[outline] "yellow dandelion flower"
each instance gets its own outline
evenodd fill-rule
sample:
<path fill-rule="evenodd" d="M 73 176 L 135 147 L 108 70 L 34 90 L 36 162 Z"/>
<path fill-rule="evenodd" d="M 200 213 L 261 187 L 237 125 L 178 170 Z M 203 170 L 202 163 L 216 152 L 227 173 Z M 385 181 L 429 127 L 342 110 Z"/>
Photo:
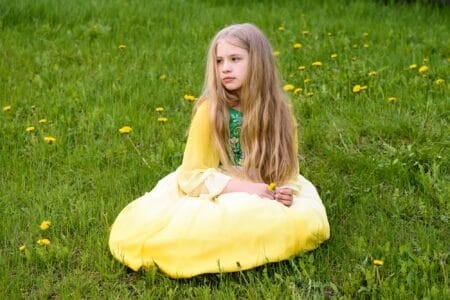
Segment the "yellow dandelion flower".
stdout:
<path fill-rule="evenodd" d="M 286 91 L 290 91 L 294 90 L 295 87 L 291 84 L 286 84 L 285 86 L 284 84 L 283 90 Z"/>
<path fill-rule="evenodd" d="M 313 61 L 312 66 L 318 67 L 322 66 L 322 62 L 318 61 L 314 62 Z"/>
<path fill-rule="evenodd" d="M 369 48 L 369 45 L 368 44 L 364 44 L 363 47 L 365 48 Z"/>
<path fill-rule="evenodd" d="M 24 245 L 22 245 L 19 247 L 19 251 L 23 252 L 24 250 L 25 252 L 26 246 Z"/>
<path fill-rule="evenodd" d="M 27 133 L 28 132 L 32 132 L 36 129 L 35 128 L 34 126 L 30 126 L 25 129 Z"/>
<path fill-rule="evenodd" d="M 311 33 L 309 31 L 305 30 L 303 32 L 302 30 L 302 34 L 305 36 L 307 36 Z"/>
<path fill-rule="evenodd" d="M 367 74 L 370 76 L 374 76 L 378 73 L 375 71 L 371 71 Z"/>
<path fill-rule="evenodd" d="M 360 88 L 361 92 L 363 90 L 366 90 L 368 87 L 366 85 L 362 85 Z"/>
<path fill-rule="evenodd" d="M 416 69 L 417 68 L 417 64 L 411 64 L 410 66 L 409 64 L 409 69 Z"/>
<path fill-rule="evenodd" d="M 427 67 L 429 66 L 423 65 L 419 68 L 419 73 L 423 73 L 422 74 L 427 72 L 429 68 Z"/>
<path fill-rule="evenodd" d="M 304 79 L 304 83 L 305 85 L 311 82 L 311 80 L 309 79 Z"/>
<path fill-rule="evenodd" d="M 308 97 L 311 97 L 315 94 L 313 92 L 309 92 L 305 95 Z"/>
<path fill-rule="evenodd" d="M 354 44 L 353 43 L 352 48 L 358 48 L 358 45 L 356 44 Z"/>
<path fill-rule="evenodd" d="M 387 98 L 387 99 L 389 103 L 391 103 L 397 101 L 397 98 L 392 96 L 390 97 Z"/>
<path fill-rule="evenodd" d="M 125 49 L 126 47 L 126 45 L 122 44 L 121 44 L 117 47 L 120 49 Z"/>
<path fill-rule="evenodd" d="M 164 74 L 160 75 L 159 79 L 162 80 L 166 80 L 167 78 L 168 77 Z"/>
<path fill-rule="evenodd" d="M 11 110 L 11 106 L 9 105 L 3 107 L 3 112 L 6 112 Z"/>
<path fill-rule="evenodd" d="M 268 186 L 268 190 L 271 191 L 275 191 L 277 185 L 275 184 L 277 183 L 271 182 Z"/>
<path fill-rule="evenodd" d="M 381 266 L 385 263 L 383 262 L 385 261 L 376 259 L 374 261 L 373 259 L 373 264 L 377 266 Z"/>
<path fill-rule="evenodd" d="M 44 119 L 39 119 L 38 123 L 39 122 L 41 124 L 47 123 L 47 119 L 43 118 Z"/>
<path fill-rule="evenodd" d="M 355 93 L 357 93 L 361 91 L 361 87 L 358 83 L 357 85 L 354 85 L 352 91 Z"/>
<path fill-rule="evenodd" d="M 298 94 L 302 92 L 304 90 L 301 88 L 297 88 L 294 90 L 294 94 Z"/>
<path fill-rule="evenodd" d="M 273 56 L 277 57 L 278 56 L 280 55 L 280 51 L 273 51 Z"/>
<path fill-rule="evenodd" d="M 164 123 L 168 121 L 168 118 L 164 117 L 159 117 L 158 120 L 158 122 Z"/>
<path fill-rule="evenodd" d="M 122 134 L 129 134 L 132 130 L 133 129 L 129 126 L 123 126 L 123 127 L 119 129 L 119 132 Z"/>
<path fill-rule="evenodd" d="M 164 108 L 162 107 L 158 107 L 154 110 L 157 112 L 163 112 L 164 110 Z"/>
<path fill-rule="evenodd" d="M 56 138 L 51 136 L 46 136 L 45 138 L 44 136 L 44 141 L 49 144 L 53 144 L 56 140 Z"/>
<path fill-rule="evenodd" d="M 302 71 L 305 70 L 305 66 L 301 65 L 303 66 L 299 66 L 298 69 Z"/>
<path fill-rule="evenodd" d="M 435 82 L 435 84 L 439 85 L 444 83 L 445 81 L 442 79 L 437 79 Z"/>
<path fill-rule="evenodd" d="M 326 34 L 330 37 L 334 35 L 330 32 L 329 32 Z"/>
<path fill-rule="evenodd" d="M 282 32 L 285 31 L 285 27 L 283 26 L 279 26 L 278 29 L 278 31 Z"/>
<path fill-rule="evenodd" d="M 364 37 L 368 37 L 369 34 L 366 32 L 364 32 L 363 35 Z"/>
<path fill-rule="evenodd" d="M 194 101 L 196 98 L 192 95 L 186 95 L 188 94 L 184 95 L 184 99 L 188 101 Z"/>
<path fill-rule="evenodd" d="M 41 230 L 46 230 L 50 227 L 51 223 L 50 221 L 46 220 L 42 221 L 42 222 L 39 227 L 40 227 Z"/>
<path fill-rule="evenodd" d="M 331 53 L 331 58 L 334 59 L 336 59 L 338 55 L 334 53 L 332 55 Z"/>
<path fill-rule="evenodd" d="M 300 43 L 295 43 L 293 46 L 294 49 L 298 49 L 302 48 L 302 44 Z"/>
<path fill-rule="evenodd" d="M 40 239 L 37 241 L 37 245 L 38 244 L 42 246 L 49 245 L 50 243 L 49 239 L 43 238 L 45 239 Z"/>

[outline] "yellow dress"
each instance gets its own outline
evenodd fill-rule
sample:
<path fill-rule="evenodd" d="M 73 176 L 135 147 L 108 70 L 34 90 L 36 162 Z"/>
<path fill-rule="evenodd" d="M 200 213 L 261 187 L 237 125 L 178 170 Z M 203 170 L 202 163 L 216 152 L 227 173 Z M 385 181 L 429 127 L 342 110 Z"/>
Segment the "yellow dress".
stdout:
<path fill-rule="evenodd" d="M 321 243 L 329 238 L 329 226 L 325 209 L 315 188 L 310 182 L 300 175 L 284 185 L 294 189 L 294 199 L 292 207 L 287 207 L 276 201 L 243 192 L 220 194 L 230 178 L 219 167 L 219 157 L 211 142 L 207 102 L 199 107 L 192 121 L 182 164 L 176 171 L 161 179 L 152 190 L 127 205 L 116 218 L 111 230 L 109 244 L 112 255 L 121 262 L 134 270 L 156 266 L 163 272 L 173 278 L 186 278 L 205 273 L 231 272 L 249 269 L 271 262 L 281 261 L 301 252 L 315 249 Z"/>

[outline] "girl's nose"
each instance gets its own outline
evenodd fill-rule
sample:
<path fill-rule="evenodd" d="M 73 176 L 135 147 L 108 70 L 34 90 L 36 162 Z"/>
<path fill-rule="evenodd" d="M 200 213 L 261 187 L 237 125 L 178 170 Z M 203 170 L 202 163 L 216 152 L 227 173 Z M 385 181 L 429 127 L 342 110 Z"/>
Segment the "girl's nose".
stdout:
<path fill-rule="evenodd" d="M 223 63 L 223 67 L 222 72 L 229 72 L 231 70 L 230 63 L 225 60 Z"/>

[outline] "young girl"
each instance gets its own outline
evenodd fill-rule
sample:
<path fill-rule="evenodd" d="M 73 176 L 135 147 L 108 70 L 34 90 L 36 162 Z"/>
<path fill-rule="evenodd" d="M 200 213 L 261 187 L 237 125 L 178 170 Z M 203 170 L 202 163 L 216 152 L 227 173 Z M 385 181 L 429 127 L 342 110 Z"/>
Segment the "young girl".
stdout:
<path fill-rule="evenodd" d="M 303 251 L 312 250 L 329 237 L 329 226 L 325 209 L 314 186 L 298 173 L 297 146 L 295 121 L 286 96 L 282 90 L 269 42 L 258 28 L 250 24 L 228 26 L 215 35 L 209 50 L 204 88 L 194 111 L 182 164 L 177 170 L 160 180 L 153 190 L 132 202 L 119 214 L 112 227 L 109 244 L 113 256 L 133 270 L 157 266 L 161 271 L 174 278 L 190 277 L 204 273 L 229 272 L 249 269 L 270 262 L 284 260 Z"/>

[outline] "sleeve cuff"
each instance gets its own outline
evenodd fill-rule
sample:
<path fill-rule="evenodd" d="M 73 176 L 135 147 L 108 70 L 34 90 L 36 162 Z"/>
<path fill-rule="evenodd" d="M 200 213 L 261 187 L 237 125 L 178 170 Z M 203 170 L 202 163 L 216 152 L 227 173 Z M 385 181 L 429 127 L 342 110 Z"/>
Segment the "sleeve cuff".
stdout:
<path fill-rule="evenodd" d="M 220 194 L 224 189 L 228 183 L 230 181 L 231 177 L 226 175 L 215 169 L 208 169 L 208 171 L 211 170 L 205 180 L 205 185 L 208 191 L 208 196 L 212 198 L 215 197 Z"/>
<path fill-rule="evenodd" d="M 297 176 L 295 179 L 285 183 L 286 184 L 281 185 L 281 187 L 283 187 L 290 188 L 293 192 L 295 197 L 299 195 L 301 190 L 302 190 L 302 181 L 300 176 Z"/>
<path fill-rule="evenodd" d="M 186 172 L 187 171 L 178 170 L 178 183 L 180 188 L 183 192 L 189 196 L 207 198 L 211 199 L 215 197 L 220 194 L 228 183 L 231 177 L 224 174 L 217 169 L 213 168 L 209 168 L 207 169 L 190 171 Z"/>

